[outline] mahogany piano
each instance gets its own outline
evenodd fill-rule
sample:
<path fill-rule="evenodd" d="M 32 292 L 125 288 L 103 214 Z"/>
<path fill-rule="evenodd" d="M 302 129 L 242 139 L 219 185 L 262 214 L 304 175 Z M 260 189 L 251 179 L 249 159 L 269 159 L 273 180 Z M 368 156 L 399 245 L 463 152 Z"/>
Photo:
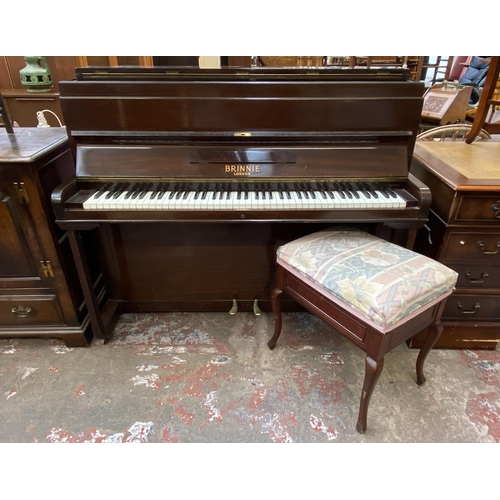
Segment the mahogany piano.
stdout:
<path fill-rule="evenodd" d="M 275 278 L 275 258 L 277 246 L 334 224 L 354 224 L 391 241 L 411 247 L 416 230 L 426 223 L 430 202 L 430 189 L 408 173 L 422 109 L 424 88 L 422 83 L 409 81 L 407 69 L 257 68 L 206 70 L 201 68 L 77 68 L 75 80 L 59 83 L 62 110 L 76 164 L 76 176 L 54 190 L 52 200 L 58 225 L 67 231 L 83 289 L 95 337 L 108 339 L 116 315 L 125 311 L 251 311 L 270 310 L 270 297 Z"/>

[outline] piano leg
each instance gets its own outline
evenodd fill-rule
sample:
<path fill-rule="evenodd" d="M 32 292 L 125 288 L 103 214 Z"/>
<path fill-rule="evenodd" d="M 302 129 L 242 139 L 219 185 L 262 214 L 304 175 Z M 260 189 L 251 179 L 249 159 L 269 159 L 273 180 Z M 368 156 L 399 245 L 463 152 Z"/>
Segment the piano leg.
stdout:
<path fill-rule="evenodd" d="M 73 256 L 76 266 L 82 290 L 92 326 L 94 337 L 100 339 L 107 339 L 108 335 L 99 311 L 99 306 L 92 282 L 91 276 L 82 243 L 80 232 L 75 230 L 67 230 Z"/>

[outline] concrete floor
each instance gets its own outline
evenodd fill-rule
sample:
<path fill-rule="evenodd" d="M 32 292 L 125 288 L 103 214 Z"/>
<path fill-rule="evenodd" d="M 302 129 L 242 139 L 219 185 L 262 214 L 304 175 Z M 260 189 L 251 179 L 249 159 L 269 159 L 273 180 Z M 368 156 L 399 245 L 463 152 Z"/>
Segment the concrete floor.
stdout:
<path fill-rule="evenodd" d="M 361 435 L 355 429 L 364 371 L 364 353 L 323 322 L 308 313 L 285 313 L 282 335 L 275 350 L 271 352 L 266 344 L 274 327 L 272 314 L 239 313 L 234 316 L 223 313 L 122 314 L 110 343 L 94 342 L 87 348 L 68 348 L 59 340 L 23 339 L 0 339 L 0 443 L 65 442 L 240 443 L 500 443 L 500 351 L 432 350 L 424 367 L 428 382 L 419 388 L 415 381 L 415 363 L 418 351 L 402 345 L 387 355 L 384 369 L 371 399 L 367 434 Z"/>

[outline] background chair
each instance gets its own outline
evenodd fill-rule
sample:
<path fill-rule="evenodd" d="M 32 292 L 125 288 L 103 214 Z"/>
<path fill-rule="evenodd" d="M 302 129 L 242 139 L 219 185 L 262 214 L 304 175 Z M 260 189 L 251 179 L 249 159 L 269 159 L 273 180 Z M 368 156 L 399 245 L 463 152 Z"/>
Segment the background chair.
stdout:
<path fill-rule="evenodd" d="M 500 68 L 500 56 L 492 56 L 484 85 L 476 111 L 473 116 L 468 113 L 466 119 L 472 121 L 472 129 L 465 141 L 470 144 L 475 138 L 478 133 L 483 129 L 493 134 L 500 134 L 500 118 L 496 108 L 500 106 L 500 97 L 495 97 L 495 93 L 500 86 L 499 78 Z"/>
<path fill-rule="evenodd" d="M 455 124 L 436 127 L 421 133 L 417 136 L 417 140 L 422 141 L 466 141 L 472 130 L 472 125 L 467 123 L 463 124 Z M 485 130 L 481 129 L 476 135 L 474 139 L 476 140 L 485 141 L 491 139 L 491 135 Z"/>
<path fill-rule="evenodd" d="M 470 86 L 472 87 L 472 91 L 470 100 L 470 104 L 476 104 L 479 100 L 481 90 L 485 83 L 490 63 L 491 56 L 472 56 L 472 57 L 465 72 L 460 76 L 459 81 L 460 84 Z"/>

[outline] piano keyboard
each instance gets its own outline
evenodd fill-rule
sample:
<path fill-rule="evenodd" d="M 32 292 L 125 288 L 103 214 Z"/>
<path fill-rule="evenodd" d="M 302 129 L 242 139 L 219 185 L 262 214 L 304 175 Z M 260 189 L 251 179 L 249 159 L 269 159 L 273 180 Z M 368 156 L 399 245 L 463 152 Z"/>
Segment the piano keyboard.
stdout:
<path fill-rule="evenodd" d="M 284 182 L 279 183 L 254 182 L 250 183 L 178 182 L 170 183 L 166 182 L 150 183 L 108 183 L 89 196 L 83 203 L 83 208 L 87 210 L 307 210 L 356 209 L 400 209 L 416 205 L 416 200 L 404 190 L 392 189 L 377 183 L 357 182 Z"/>

